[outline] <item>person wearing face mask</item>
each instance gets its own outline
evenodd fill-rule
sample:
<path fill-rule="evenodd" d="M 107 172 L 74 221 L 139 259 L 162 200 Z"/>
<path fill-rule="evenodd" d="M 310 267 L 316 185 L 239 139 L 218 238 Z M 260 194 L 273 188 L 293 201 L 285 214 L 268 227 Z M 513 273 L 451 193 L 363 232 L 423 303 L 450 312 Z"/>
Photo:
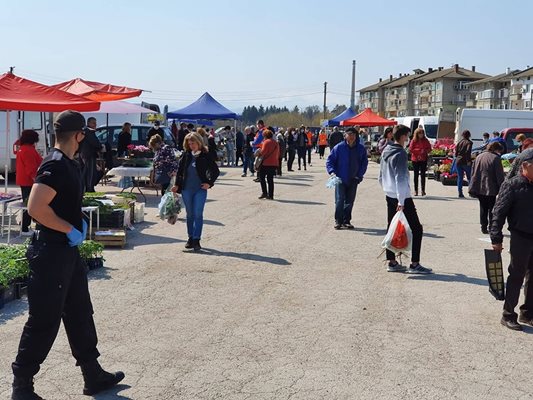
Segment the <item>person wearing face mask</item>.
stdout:
<path fill-rule="evenodd" d="M 505 175 L 501 161 L 500 156 L 503 151 L 503 146 L 497 142 L 493 142 L 488 144 L 486 151 L 477 156 L 473 164 L 472 176 L 469 185 L 469 194 L 473 197 L 478 198 L 480 209 L 480 216 L 481 232 L 488 235 L 488 227 L 492 220 L 492 211 L 501 185 L 505 179 Z"/>
<path fill-rule="evenodd" d="M 418 192 L 419 176 L 420 176 L 422 196 L 426 195 L 425 189 L 427 165 L 429 154 L 432 150 L 430 142 L 426 137 L 423 129 L 419 127 L 415 131 L 409 146 L 414 173 L 414 182 L 415 196 L 418 196 Z"/>
<path fill-rule="evenodd" d="M 219 169 L 215 161 L 210 155 L 200 135 L 196 133 L 190 133 L 185 137 L 184 144 L 184 153 L 179 162 L 175 185 L 171 191 L 182 194 L 182 198 L 185 206 L 187 217 L 187 225 L 188 239 L 184 248 L 199 251 L 202 249 L 200 243 L 203 226 L 203 212 L 207 197 L 207 192 L 214 184 L 219 175 Z"/>
<path fill-rule="evenodd" d="M 83 391 L 84 395 L 93 395 L 114 386 L 124 378 L 123 372 L 109 373 L 103 370 L 98 362 L 97 337 L 93 316 L 93 309 L 88 288 L 87 273 L 80 257 L 78 247 L 86 237 L 87 225 L 81 212 L 83 191 L 83 184 L 78 164 L 73 158 L 84 136 L 85 118 L 77 111 L 64 111 L 57 116 L 54 122 L 56 145 L 39 167 L 28 201 L 28 212 L 37 223 L 35 232 L 28 247 L 27 254 L 31 273 L 28 289 L 29 316 L 23 330 L 16 358 L 12 365 L 14 376 L 12 399 L 43 399 L 34 392 L 33 379 L 50 351 L 62 322 L 65 328 L 73 355 L 81 369 L 85 384 Z"/>
<path fill-rule="evenodd" d="M 149 146 L 150 140 L 153 136 L 158 135 L 162 138 L 165 138 L 163 130 L 160 127 L 160 123 L 159 121 L 155 121 L 152 128 L 149 129 L 146 140 Z"/>

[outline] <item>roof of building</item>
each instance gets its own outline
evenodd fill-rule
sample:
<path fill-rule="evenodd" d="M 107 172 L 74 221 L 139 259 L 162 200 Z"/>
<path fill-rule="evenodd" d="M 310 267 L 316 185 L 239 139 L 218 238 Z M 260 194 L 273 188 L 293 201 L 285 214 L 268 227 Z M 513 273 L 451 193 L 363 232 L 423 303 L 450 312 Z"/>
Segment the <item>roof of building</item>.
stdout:
<path fill-rule="evenodd" d="M 415 79 L 419 78 L 423 75 L 427 74 L 430 72 L 425 72 L 421 70 L 417 69 L 416 71 L 415 69 L 415 74 L 407 74 L 391 82 L 389 82 L 384 86 L 388 88 L 400 87 L 406 84 Z"/>
<path fill-rule="evenodd" d="M 390 79 L 380 81 L 380 82 L 374 84 L 364 88 L 358 90 L 358 92 L 367 92 L 374 91 L 385 85 L 390 83 L 399 78 L 388 78 Z"/>
<path fill-rule="evenodd" d="M 512 70 L 514 71 L 504 73 L 494 76 L 475 81 L 470 83 L 470 85 L 477 84 L 481 84 L 493 82 L 502 82 L 507 81 L 516 76 L 516 74 L 520 72 L 520 70 Z"/>
<path fill-rule="evenodd" d="M 529 76 L 533 76 L 533 67 L 527 69 L 522 71 L 513 77 L 516 78 L 520 78 Z"/>
<path fill-rule="evenodd" d="M 485 74 L 484 74 L 470 70 L 457 66 L 452 66 L 451 68 L 443 69 L 434 71 L 430 73 L 424 75 L 416 79 L 416 81 L 426 82 L 444 78 L 457 79 L 477 80 L 487 78 L 490 76 Z"/>

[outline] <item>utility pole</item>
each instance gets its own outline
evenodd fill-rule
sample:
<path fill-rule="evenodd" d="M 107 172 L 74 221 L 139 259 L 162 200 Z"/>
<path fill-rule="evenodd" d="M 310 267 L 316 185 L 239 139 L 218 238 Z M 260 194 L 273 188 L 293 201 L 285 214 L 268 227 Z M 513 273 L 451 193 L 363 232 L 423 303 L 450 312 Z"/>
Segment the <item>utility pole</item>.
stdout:
<path fill-rule="evenodd" d="M 351 95 L 350 106 L 353 111 L 355 107 L 355 80 L 356 66 L 356 62 L 354 59 L 352 62 L 352 76 Z"/>
<path fill-rule="evenodd" d="M 324 82 L 324 101 L 323 108 L 323 119 L 327 119 L 327 107 L 326 103 L 327 91 L 327 82 Z"/>

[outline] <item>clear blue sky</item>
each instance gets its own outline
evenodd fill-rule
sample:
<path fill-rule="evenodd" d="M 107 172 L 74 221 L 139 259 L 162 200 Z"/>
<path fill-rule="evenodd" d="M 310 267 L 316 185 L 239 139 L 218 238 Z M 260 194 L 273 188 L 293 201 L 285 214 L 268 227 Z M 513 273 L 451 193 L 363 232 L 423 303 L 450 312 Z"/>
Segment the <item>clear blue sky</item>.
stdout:
<path fill-rule="evenodd" d="M 142 95 L 146 100 L 173 108 L 186 105 L 207 90 L 229 108 L 239 111 L 247 104 L 308 105 L 323 103 L 323 82 L 329 82 L 328 105 L 348 104 L 351 79 L 351 60 L 357 60 L 356 88 L 362 88 L 392 74 L 406 73 L 418 68 L 449 66 L 456 63 L 469 68 L 474 64 L 479 72 L 493 75 L 504 72 L 506 67 L 521 69 L 533 64 L 528 18 L 531 2 L 524 0 L 502 2 L 493 0 L 404 1 L 376 0 L 362 2 L 353 0 L 307 1 L 281 0 L 256 1 L 250 0 L 158 1 L 120 0 L 62 1 L 18 0 L 4 6 L 0 18 L 0 71 L 14 65 L 16 74 L 44 83 L 50 84 L 77 77 L 104 82 L 127 85 L 153 91 Z"/>

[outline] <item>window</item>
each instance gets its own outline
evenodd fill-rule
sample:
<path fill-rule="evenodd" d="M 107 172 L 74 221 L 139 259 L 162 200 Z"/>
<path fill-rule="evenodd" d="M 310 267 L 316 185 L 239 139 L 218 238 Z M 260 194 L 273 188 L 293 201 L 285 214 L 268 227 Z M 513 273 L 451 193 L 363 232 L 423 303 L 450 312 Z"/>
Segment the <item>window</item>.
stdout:
<path fill-rule="evenodd" d="M 39 112 L 24 112 L 23 115 L 23 129 L 43 130 L 42 129 L 42 122 L 41 113 Z"/>

